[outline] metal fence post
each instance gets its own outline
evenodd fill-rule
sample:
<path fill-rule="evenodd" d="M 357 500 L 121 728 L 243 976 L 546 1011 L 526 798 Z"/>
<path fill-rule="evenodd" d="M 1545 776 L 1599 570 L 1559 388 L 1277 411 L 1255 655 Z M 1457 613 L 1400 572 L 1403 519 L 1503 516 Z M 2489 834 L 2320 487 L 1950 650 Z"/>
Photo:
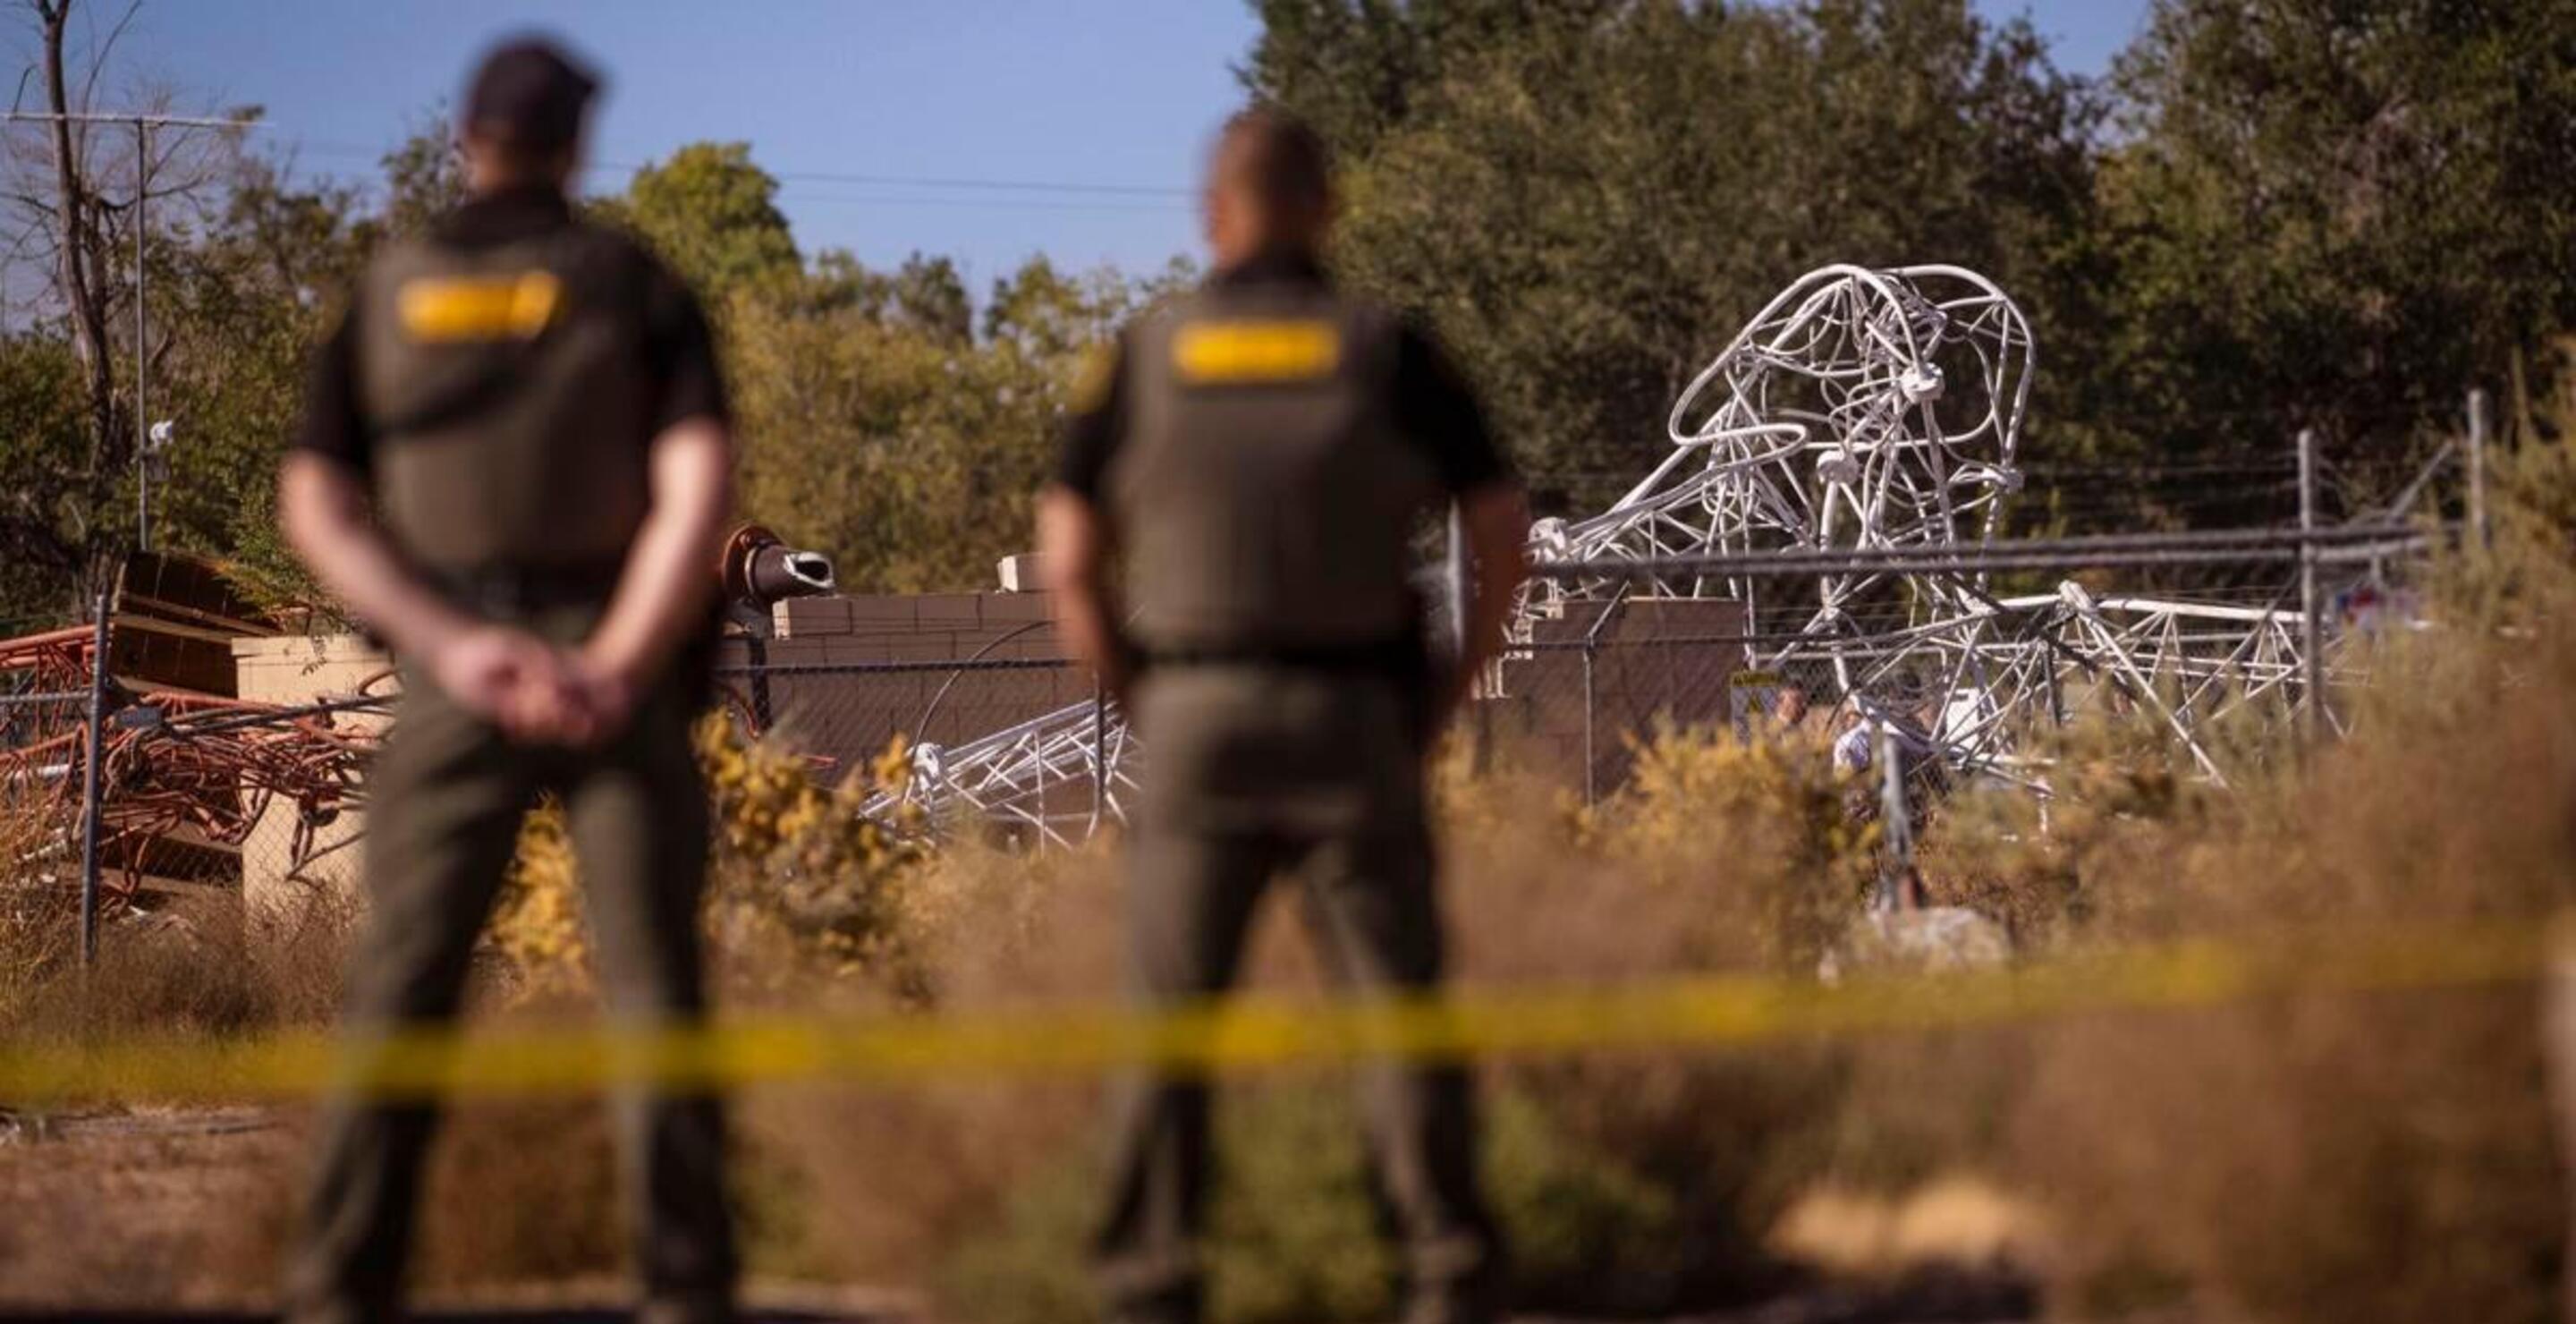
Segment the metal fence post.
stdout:
<path fill-rule="evenodd" d="M 1584 710 L 1583 741 L 1585 800 L 1587 807 L 1597 803 L 1597 748 L 1596 744 L 1597 700 L 1595 666 L 1600 636 L 1627 601 L 1628 585 L 1622 584 L 1614 593 L 1612 598 L 1586 630 L 1582 649 Z"/>
<path fill-rule="evenodd" d="M 81 964 L 86 968 L 96 960 L 99 899 L 102 870 L 102 828 L 104 785 L 104 740 L 110 667 L 110 618 L 113 595 L 113 580 L 101 586 L 94 601 L 94 626 L 90 692 L 86 722 L 86 753 L 83 795 L 82 872 L 79 911 Z"/>
<path fill-rule="evenodd" d="M 2314 541 L 2317 516 L 2317 439 L 2314 429 L 2304 429 L 2297 435 L 2301 541 L 2298 558 L 2302 609 L 2302 670 L 2306 693 L 2306 711 L 2312 741 L 2323 742 L 2329 730 L 2324 679 L 2322 631 L 2323 606 L 2318 579 L 2317 547 Z"/>
<path fill-rule="evenodd" d="M 2483 549 L 2490 541 L 2486 495 L 2486 448 L 2488 433 L 2488 396 L 2483 388 L 2470 390 L 2467 400 L 2467 463 L 2469 482 L 2468 505 L 2469 523 L 2477 547 Z"/>
<path fill-rule="evenodd" d="M 755 738 L 771 734 L 775 725 L 774 699 L 770 679 L 767 640 L 761 633 L 753 632 L 746 639 L 746 657 L 750 670 L 750 695 Z"/>

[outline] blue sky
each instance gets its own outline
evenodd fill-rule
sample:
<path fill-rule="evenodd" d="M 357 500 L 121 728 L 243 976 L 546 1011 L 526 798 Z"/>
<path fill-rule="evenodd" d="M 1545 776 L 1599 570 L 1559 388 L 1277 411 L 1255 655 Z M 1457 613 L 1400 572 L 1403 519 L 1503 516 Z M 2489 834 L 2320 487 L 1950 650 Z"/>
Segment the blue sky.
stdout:
<path fill-rule="evenodd" d="M 262 104 L 277 142 L 311 170 L 358 177 L 431 106 L 452 97 L 472 57 L 494 36 L 536 25 L 561 33 L 610 72 L 590 186 L 617 188 L 630 168 L 694 139 L 749 140 L 759 162 L 785 179 L 780 200 L 805 248 L 847 247 L 872 264 L 889 264 L 916 250 L 957 255 L 976 290 L 1038 251 L 1077 268 L 1105 262 L 1147 269 L 1195 245 L 1188 184 L 1207 132 L 1240 97 L 1232 69 L 1256 35 L 1247 7 L 1235 0 L 350 0 L 147 0 L 119 51 L 127 76 L 185 88 L 204 105 Z M 2029 14 L 2070 70 L 2096 72 L 2134 33 L 2148 0 L 1977 0 L 1989 15 Z M 89 0 L 103 22 L 124 0 Z"/>

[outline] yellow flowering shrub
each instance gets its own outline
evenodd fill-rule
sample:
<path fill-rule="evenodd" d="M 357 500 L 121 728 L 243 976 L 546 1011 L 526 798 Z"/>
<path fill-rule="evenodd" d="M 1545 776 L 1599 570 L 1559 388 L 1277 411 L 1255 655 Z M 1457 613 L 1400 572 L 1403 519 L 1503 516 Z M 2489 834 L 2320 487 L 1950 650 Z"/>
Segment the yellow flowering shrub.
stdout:
<path fill-rule="evenodd" d="M 1744 740 L 1725 730 L 1666 726 L 1638 745 L 1627 781 L 1593 807 L 1574 811 L 1575 845 L 1653 887 L 1706 892 L 1711 933 L 1755 940 L 1761 960 L 1803 970 L 1811 967 L 1869 887 L 1880 828 L 1874 821 L 1856 821 L 1848 807 L 1853 779 L 1835 769 L 1822 741 Z"/>
<path fill-rule="evenodd" d="M 574 993 L 590 986 L 593 974 L 575 863 L 563 808 L 550 799 L 527 817 L 522 826 L 516 854 L 496 904 L 490 927 L 492 947 L 505 959 L 512 974 L 514 994 L 527 997 Z"/>
<path fill-rule="evenodd" d="M 908 775 L 908 751 L 898 741 L 868 768 L 832 787 L 819 781 L 806 761 L 780 747 L 746 740 L 728 722 L 712 717 L 698 731 L 698 747 L 711 798 L 715 828 L 706 926 L 720 950 L 758 950 L 777 979 L 803 974 L 809 961 L 831 974 L 880 973 L 897 992 L 910 995 L 923 984 L 906 934 L 906 876 L 929 855 L 922 837 L 864 817 L 859 809 L 878 789 L 901 786 Z M 521 996 L 545 996 L 587 989 L 593 976 L 575 863 L 561 808 L 549 802 L 529 816 L 494 915 L 491 943 L 511 968 L 513 991 Z M 765 959 L 782 951 L 791 958 L 782 965 Z"/>
<path fill-rule="evenodd" d="M 736 949 L 780 945 L 838 975 L 867 971 L 882 974 L 899 993 L 915 995 L 923 982 L 905 918 L 909 878 L 930 854 L 924 837 L 902 820 L 892 827 L 861 814 L 861 806 L 879 790 L 901 788 L 909 777 L 909 750 L 899 738 L 870 767 L 828 788 L 816 779 L 806 761 L 779 746 L 746 740 L 728 723 L 711 718 L 700 730 L 700 747 L 715 811 L 717 840 L 710 922 L 721 941 Z"/>

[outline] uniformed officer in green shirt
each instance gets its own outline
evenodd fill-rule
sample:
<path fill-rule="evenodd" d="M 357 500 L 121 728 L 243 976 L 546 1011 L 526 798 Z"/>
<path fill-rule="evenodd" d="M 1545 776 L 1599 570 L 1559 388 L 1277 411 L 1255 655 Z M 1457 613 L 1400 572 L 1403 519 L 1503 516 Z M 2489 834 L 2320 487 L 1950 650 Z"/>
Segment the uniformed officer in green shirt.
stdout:
<path fill-rule="evenodd" d="M 549 43 L 524 40 L 493 51 L 470 84 L 459 126 L 470 199 L 418 238 L 391 242 L 360 278 L 344 321 L 318 355 L 304 429 L 282 470 L 281 514 L 286 533 L 323 583 L 390 644 L 403 668 L 403 698 L 371 779 L 365 869 L 369 913 L 354 956 L 347 1026 L 359 1062 L 398 1031 L 443 1026 L 457 1013 L 474 943 L 500 888 L 524 814 L 542 793 L 561 798 L 584 879 L 604 998 L 621 1028 L 686 1026 L 703 1013 L 697 918 L 709 817 L 689 730 L 702 706 L 714 567 L 729 502 L 731 450 L 726 405 L 704 316 L 690 293 L 632 240 L 575 218 L 566 193 L 595 79 Z M 372 1321 L 396 1316 L 433 1106 L 351 1096 L 334 1106 L 289 1275 L 289 1316 L 308 1321 Z M 722 1120 L 714 1098 L 622 1089 L 619 1110 L 648 1320 L 729 1319 L 737 1264 L 721 1176 Z"/>
<path fill-rule="evenodd" d="M 1526 518 L 1520 489 L 1456 371 L 1423 333 L 1335 289 L 1319 260 L 1334 207 L 1324 149 L 1309 127 L 1259 108 L 1230 120 L 1214 150 L 1203 205 L 1215 272 L 1202 288 L 1131 324 L 1081 391 L 1055 480 L 1039 502 L 1040 554 L 1065 640 L 1126 704 L 1145 751 L 1144 783 L 1130 821 L 1130 970 L 1146 1005 L 1167 1008 L 1218 995 L 1233 981 L 1256 903 L 1274 874 L 1300 873 L 1317 938 L 1337 976 L 1359 997 L 1421 993 L 1441 979 L 1442 940 L 1422 779 L 1426 746 L 1495 649 L 1524 569 Z M 1475 1177 L 1475 1126 L 1467 1078 L 1455 1065 L 1381 1064 L 1368 1070 L 1363 1096 L 1376 1180 L 1406 1241 L 1411 1322 L 1444 1324 L 1495 1319 L 1503 1253 Z M 1209 1093 L 1204 1079 L 1177 1073 L 1131 1082 L 1117 1106 L 1113 1184 L 1097 1251 L 1102 1287 L 1118 1320 L 1195 1321 L 1203 1308 L 1197 1248 L 1208 1181 Z M 1443 500 L 1458 502 L 1475 560 L 1462 644 L 1448 666 L 1433 666 L 1410 570 L 1417 536 Z"/>

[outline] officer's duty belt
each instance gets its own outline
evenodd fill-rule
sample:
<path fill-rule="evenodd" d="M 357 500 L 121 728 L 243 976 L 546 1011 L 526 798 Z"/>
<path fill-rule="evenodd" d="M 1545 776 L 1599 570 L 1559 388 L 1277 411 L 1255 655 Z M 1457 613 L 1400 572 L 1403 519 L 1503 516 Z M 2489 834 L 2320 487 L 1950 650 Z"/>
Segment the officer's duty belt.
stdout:
<path fill-rule="evenodd" d="M 1422 641 L 1408 636 L 1393 639 L 1329 644 L 1269 644 L 1167 647 L 1141 644 L 1132 647 L 1133 656 L 1143 670 L 1226 666 L 1403 676 L 1419 673 L 1427 661 Z"/>
<path fill-rule="evenodd" d="M 605 604 L 612 596 L 623 570 L 622 562 L 610 562 L 470 568 L 435 568 L 425 571 L 426 577 L 445 596 L 459 606 L 483 614 L 508 616 L 556 608 Z"/>

